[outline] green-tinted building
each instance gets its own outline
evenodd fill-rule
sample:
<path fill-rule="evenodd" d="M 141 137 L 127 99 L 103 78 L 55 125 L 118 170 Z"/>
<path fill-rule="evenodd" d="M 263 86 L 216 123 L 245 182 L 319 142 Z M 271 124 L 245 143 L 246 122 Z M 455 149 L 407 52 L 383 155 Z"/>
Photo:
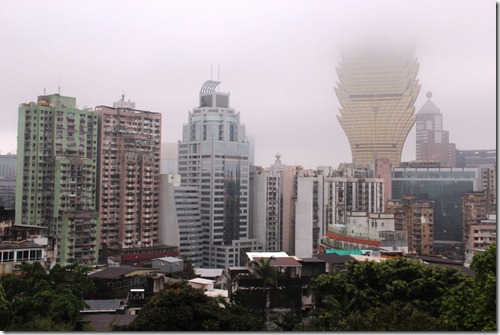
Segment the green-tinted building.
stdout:
<path fill-rule="evenodd" d="M 76 263 L 93 264 L 97 262 L 98 248 L 99 218 L 96 210 L 98 114 L 88 110 L 77 109 L 75 98 L 54 94 L 39 96 L 37 102 L 24 103 L 19 107 L 18 128 L 17 170 L 16 193 L 16 225 L 40 227 L 43 235 L 48 236 L 53 243 L 56 261 L 60 263 Z"/>

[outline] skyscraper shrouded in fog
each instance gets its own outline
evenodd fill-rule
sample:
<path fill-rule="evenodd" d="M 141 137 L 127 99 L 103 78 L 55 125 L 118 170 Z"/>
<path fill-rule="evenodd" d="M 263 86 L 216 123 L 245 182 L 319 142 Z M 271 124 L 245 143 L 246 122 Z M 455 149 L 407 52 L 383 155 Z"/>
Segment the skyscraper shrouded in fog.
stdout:
<path fill-rule="evenodd" d="M 335 91 L 340 104 L 338 120 L 345 132 L 351 147 L 353 163 L 357 165 L 372 165 L 375 159 L 388 159 L 393 166 L 398 166 L 401 160 L 401 155 L 404 143 L 416 119 L 414 104 L 420 89 L 417 77 L 419 65 L 411 48 L 387 48 L 380 47 L 354 50 L 344 53 L 341 62 L 337 68 L 339 83 Z"/>
<path fill-rule="evenodd" d="M 432 161 L 439 162 L 441 167 L 456 167 L 456 149 L 455 144 L 449 142 L 449 132 L 443 129 L 443 117 L 438 107 L 431 101 L 432 93 L 428 92 L 426 96 L 428 100 L 419 110 L 417 114 L 416 125 L 416 161 Z"/>
<path fill-rule="evenodd" d="M 246 251 L 257 251 L 263 249 L 256 240 L 250 239 L 248 216 L 249 204 L 249 166 L 250 146 L 245 133 L 245 126 L 240 123 L 240 113 L 230 107 L 229 94 L 216 91 L 220 82 L 210 80 L 203 84 L 199 94 L 199 106 L 189 113 L 188 123 L 183 125 L 183 138 L 179 145 L 179 156 L 178 169 L 181 176 L 181 185 L 198 187 L 200 199 L 201 220 L 203 229 L 203 267 L 225 268 L 242 264 L 242 258 Z"/>

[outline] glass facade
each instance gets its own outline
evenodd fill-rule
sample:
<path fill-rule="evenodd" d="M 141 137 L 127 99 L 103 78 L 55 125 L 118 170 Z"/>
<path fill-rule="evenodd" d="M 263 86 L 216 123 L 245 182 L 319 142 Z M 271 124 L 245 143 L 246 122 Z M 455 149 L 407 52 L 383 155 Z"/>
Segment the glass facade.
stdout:
<path fill-rule="evenodd" d="M 394 200 L 400 200 L 405 196 L 413 195 L 419 200 L 432 201 L 434 204 L 434 240 L 462 242 L 462 224 L 461 199 L 464 194 L 477 190 L 477 179 L 478 173 L 477 169 L 439 169 L 415 168 L 411 169 L 399 168 L 393 169 L 392 190 L 392 196 Z"/>
<path fill-rule="evenodd" d="M 179 143 L 179 173 L 181 177 L 181 185 L 195 187 L 199 190 L 200 202 L 200 214 L 203 231 L 203 267 L 223 267 L 239 265 L 239 246 L 241 241 L 248 240 L 248 212 L 249 160 L 250 146 L 245 134 L 245 126 L 240 123 L 240 114 L 233 109 L 229 107 L 229 94 L 214 91 L 216 82 L 208 82 L 202 87 L 206 88 L 200 96 L 200 106 L 189 113 L 188 123 L 183 126 L 183 141 Z"/>

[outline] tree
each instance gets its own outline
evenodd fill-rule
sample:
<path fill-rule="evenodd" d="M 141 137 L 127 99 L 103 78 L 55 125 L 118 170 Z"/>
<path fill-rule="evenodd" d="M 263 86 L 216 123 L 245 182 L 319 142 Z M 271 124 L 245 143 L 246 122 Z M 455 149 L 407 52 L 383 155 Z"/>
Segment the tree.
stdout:
<path fill-rule="evenodd" d="M 475 273 L 473 278 L 448 291 L 441 307 L 441 312 L 444 323 L 451 329 L 466 331 L 496 331 L 496 313 L 497 309 L 496 292 L 496 244 L 492 244 L 483 252 L 475 254 L 471 266 Z"/>
<path fill-rule="evenodd" d="M 206 296 L 202 290 L 194 288 L 184 282 L 176 282 L 168 285 L 148 301 L 141 310 L 140 314 L 127 326 L 114 328 L 118 330 L 145 331 L 218 331 L 230 330 L 232 331 L 253 330 L 262 330 L 262 322 L 241 306 L 233 305 L 216 298 Z"/>
<path fill-rule="evenodd" d="M 10 303 L 9 308 L 11 317 L 2 322 L 2 329 L 9 331 L 69 331 L 74 330 L 77 322 L 81 317 L 80 311 L 84 308 L 84 294 L 92 290 L 93 284 L 91 280 L 86 274 L 86 268 L 79 265 L 64 267 L 58 265 L 51 271 L 47 273 L 40 263 L 36 262 L 32 264 L 26 263 L 21 264 L 22 275 L 16 276 L 11 274 L 0 278 L 0 284 L 4 289 L 5 297 Z"/>
<path fill-rule="evenodd" d="M 0 282 L 0 330 L 4 329 L 8 324 L 12 316 L 11 307 L 9 302 L 6 297 L 2 284 Z"/>
<path fill-rule="evenodd" d="M 276 287 L 277 283 L 277 269 L 271 266 L 271 261 L 276 259 L 273 257 L 266 258 L 262 257 L 255 261 L 251 261 L 250 266 L 253 271 L 258 277 L 262 279 L 262 288 L 264 292 L 264 306 L 263 310 L 264 316 L 267 324 L 270 320 L 270 288 Z"/>
<path fill-rule="evenodd" d="M 373 331 L 396 330 L 403 331 L 412 329 L 419 330 L 445 330 L 441 323 L 442 306 L 450 290 L 460 290 L 469 279 L 456 269 L 449 267 L 441 267 L 422 264 L 416 260 L 400 257 L 377 263 L 368 261 L 348 264 L 346 271 L 330 274 L 323 274 L 311 280 L 311 289 L 317 300 L 317 308 L 312 314 L 299 328 L 303 330 L 330 331 L 354 330 Z M 454 330 L 458 328 L 447 325 L 447 330 Z M 377 317 L 380 312 L 385 315 Z M 423 324 L 419 323 L 418 318 L 422 320 Z"/>
<path fill-rule="evenodd" d="M 474 319 L 473 323 L 476 329 L 474 330 L 491 331 L 497 331 L 496 320 L 497 305 L 496 296 L 496 289 L 497 285 L 496 278 L 497 261 L 496 254 L 497 256 L 496 242 L 488 247 L 486 251 L 475 255 L 471 264 L 471 268 L 475 271 L 474 284 L 474 295 L 475 299 L 474 308 Z"/>

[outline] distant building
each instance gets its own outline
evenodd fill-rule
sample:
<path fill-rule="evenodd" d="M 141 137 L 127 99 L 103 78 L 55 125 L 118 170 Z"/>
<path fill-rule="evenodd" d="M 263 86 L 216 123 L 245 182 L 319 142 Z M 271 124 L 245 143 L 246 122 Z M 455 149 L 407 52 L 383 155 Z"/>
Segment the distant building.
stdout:
<path fill-rule="evenodd" d="M 465 167 L 488 167 L 496 164 L 497 160 L 497 153 L 496 149 L 486 150 L 464 150 L 456 149 L 456 166 L 460 168 Z"/>
<path fill-rule="evenodd" d="M 3 207 L 4 211 L 10 211 L 14 212 L 15 208 L 16 188 L 16 171 L 17 155 L 8 154 L 6 155 L 0 155 L 0 207 Z M 2 219 L 0 217 L 0 222 Z"/>
<path fill-rule="evenodd" d="M 405 140 L 416 119 L 414 103 L 418 95 L 420 88 L 417 77 L 419 66 L 411 49 L 368 48 L 345 53 L 337 69 L 339 81 L 336 94 L 341 106 L 339 110 L 340 114 L 337 118 L 347 137 L 351 148 L 353 163 L 357 165 L 372 165 L 375 159 L 388 159 L 392 166 L 399 166 L 401 155 Z"/>
<path fill-rule="evenodd" d="M 115 107 L 99 106 L 95 108 L 99 116 L 100 131 L 99 136 L 99 159 L 100 165 L 99 172 L 99 200 L 98 204 L 101 221 L 101 257 L 120 254 L 124 249 L 139 248 L 143 247 L 148 248 L 159 246 L 159 217 L 161 119 L 160 113 L 132 109 L 128 107 Z"/>
<path fill-rule="evenodd" d="M 135 102 L 129 100 L 125 101 L 124 94 L 122 94 L 122 96 L 121 100 L 118 101 L 113 103 L 113 108 L 131 109 L 135 109 Z"/>
<path fill-rule="evenodd" d="M 416 126 L 416 161 L 430 161 L 439 162 L 441 167 L 456 167 L 456 148 L 455 144 L 449 142 L 449 132 L 443 129 L 443 118 L 440 111 L 431 100 L 433 94 L 429 91 L 426 96 L 428 100 L 417 113 Z"/>
<path fill-rule="evenodd" d="M 96 206 L 98 117 L 96 112 L 76 108 L 76 98 L 53 94 L 38 97 L 37 103 L 24 103 L 19 107 L 16 188 L 16 225 L 27 227 L 38 227 L 45 230 L 44 236 L 53 240 L 57 262 L 95 264 L 97 260 L 99 229 L 99 220 Z"/>

